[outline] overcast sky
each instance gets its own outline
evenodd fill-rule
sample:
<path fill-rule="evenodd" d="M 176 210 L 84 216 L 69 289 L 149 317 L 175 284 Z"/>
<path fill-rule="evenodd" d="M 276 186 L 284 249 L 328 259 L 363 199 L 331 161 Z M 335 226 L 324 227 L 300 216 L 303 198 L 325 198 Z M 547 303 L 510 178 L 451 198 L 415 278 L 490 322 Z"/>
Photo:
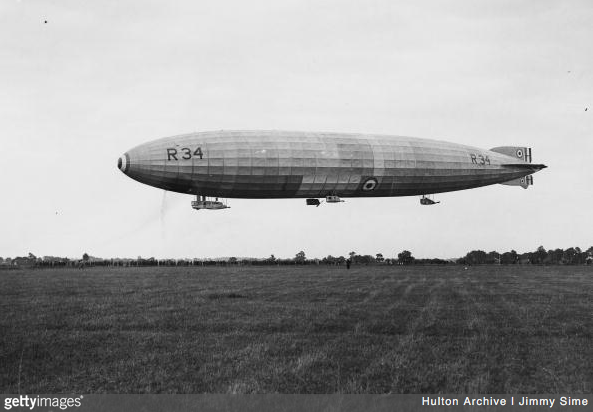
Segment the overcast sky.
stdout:
<path fill-rule="evenodd" d="M 388 258 L 407 248 L 417 257 L 458 257 L 473 249 L 526 252 L 542 245 L 549 248 L 593 245 L 593 23 L 593 1 L 578 1 L 304 1 L 81 1 L 4 0 L 0 4 L 0 117 L 1 257 L 33 254 L 79 257 L 85 252 L 99 257 L 178 257 L 265 256 L 292 257 L 301 249 L 309 256 L 382 253 Z M 378 133 L 433 138 L 485 148 L 507 145 L 532 146 L 534 162 L 550 166 L 534 176 L 534 186 L 528 189 L 498 185 L 438 195 L 439 206 L 420 207 L 418 197 L 347 199 L 345 203 L 306 207 L 304 199 L 270 200 L 230 200 L 231 210 L 195 212 L 190 206 L 191 196 L 167 192 L 135 182 L 116 169 L 117 157 L 139 143 L 174 134 L 221 129 L 262 129 Z"/>

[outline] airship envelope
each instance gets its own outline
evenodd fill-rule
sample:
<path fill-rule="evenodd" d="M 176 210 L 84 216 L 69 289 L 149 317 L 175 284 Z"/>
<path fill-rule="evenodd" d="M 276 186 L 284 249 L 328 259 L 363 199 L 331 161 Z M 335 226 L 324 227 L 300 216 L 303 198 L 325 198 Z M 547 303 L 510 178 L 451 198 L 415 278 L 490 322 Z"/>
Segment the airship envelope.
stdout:
<path fill-rule="evenodd" d="M 118 168 L 131 178 L 145 184 L 166 190 L 196 195 L 199 201 L 206 202 L 206 197 L 263 199 L 276 198 L 324 198 L 339 201 L 341 197 L 378 197 L 423 195 L 467 189 L 499 183 L 526 187 L 533 183 L 532 174 L 547 166 L 531 163 L 531 149 L 524 147 L 498 147 L 488 150 L 442 141 L 400 136 L 284 131 L 210 131 L 168 137 L 142 144 L 130 150 L 118 159 Z"/>

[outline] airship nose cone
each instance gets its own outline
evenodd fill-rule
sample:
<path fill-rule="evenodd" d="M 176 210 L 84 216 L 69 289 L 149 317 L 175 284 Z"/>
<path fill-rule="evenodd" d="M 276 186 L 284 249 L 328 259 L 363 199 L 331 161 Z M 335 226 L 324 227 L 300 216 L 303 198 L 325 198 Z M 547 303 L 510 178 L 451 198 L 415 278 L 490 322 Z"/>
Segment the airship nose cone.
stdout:
<path fill-rule="evenodd" d="M 118 168 L 124 173 L 127 174 L 129 167 L 130 162 L 129 160 L 129 156 L 126 152 L 125 154 L 119 157 L 117 164 Z"/>

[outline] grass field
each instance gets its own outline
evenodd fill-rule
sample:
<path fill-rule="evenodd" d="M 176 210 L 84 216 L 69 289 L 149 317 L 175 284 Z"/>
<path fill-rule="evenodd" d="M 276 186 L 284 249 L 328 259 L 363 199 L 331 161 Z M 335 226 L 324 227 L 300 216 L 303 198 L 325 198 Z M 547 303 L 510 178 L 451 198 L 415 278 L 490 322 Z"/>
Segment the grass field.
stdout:
<path fill-rule="evenodd" d="M 0 271 L 0 390 L 5 393 L 277 393 L 593 393 L 593 267 L 488 266 L 465 269 L 461 266 L 427 267 L 354 267 L 349 272 L 343 267 L 249 267 L 109 268 Z"/>

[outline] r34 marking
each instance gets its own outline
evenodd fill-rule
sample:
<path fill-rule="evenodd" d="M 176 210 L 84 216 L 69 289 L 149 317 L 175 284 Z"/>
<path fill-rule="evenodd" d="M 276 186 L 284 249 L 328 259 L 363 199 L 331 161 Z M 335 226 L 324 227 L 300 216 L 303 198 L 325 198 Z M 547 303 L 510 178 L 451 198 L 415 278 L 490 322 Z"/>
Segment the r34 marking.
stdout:
<path fill-rule="evenodd" d="M 179 159 L 177 156 L 184 160 L 188 160 L 198 156 L 201 159 L 203 159 L 203 153 L 201 147 L 199 147 L 193 151 L 189 148 L 186 147 L 179 149 L 181 153 L 178 153 L 178 150 L 175 148 L 167 148 L 167 161 L 173 160 L 178 161 Z"/>
<path fill-rule="evenodd" d="M 491 164 L 488 156 L 484 156 L 480 154 L 471 153 L 470 155 L 471 161 L 472 164 L 476 164 L 482 166 Z"/>

